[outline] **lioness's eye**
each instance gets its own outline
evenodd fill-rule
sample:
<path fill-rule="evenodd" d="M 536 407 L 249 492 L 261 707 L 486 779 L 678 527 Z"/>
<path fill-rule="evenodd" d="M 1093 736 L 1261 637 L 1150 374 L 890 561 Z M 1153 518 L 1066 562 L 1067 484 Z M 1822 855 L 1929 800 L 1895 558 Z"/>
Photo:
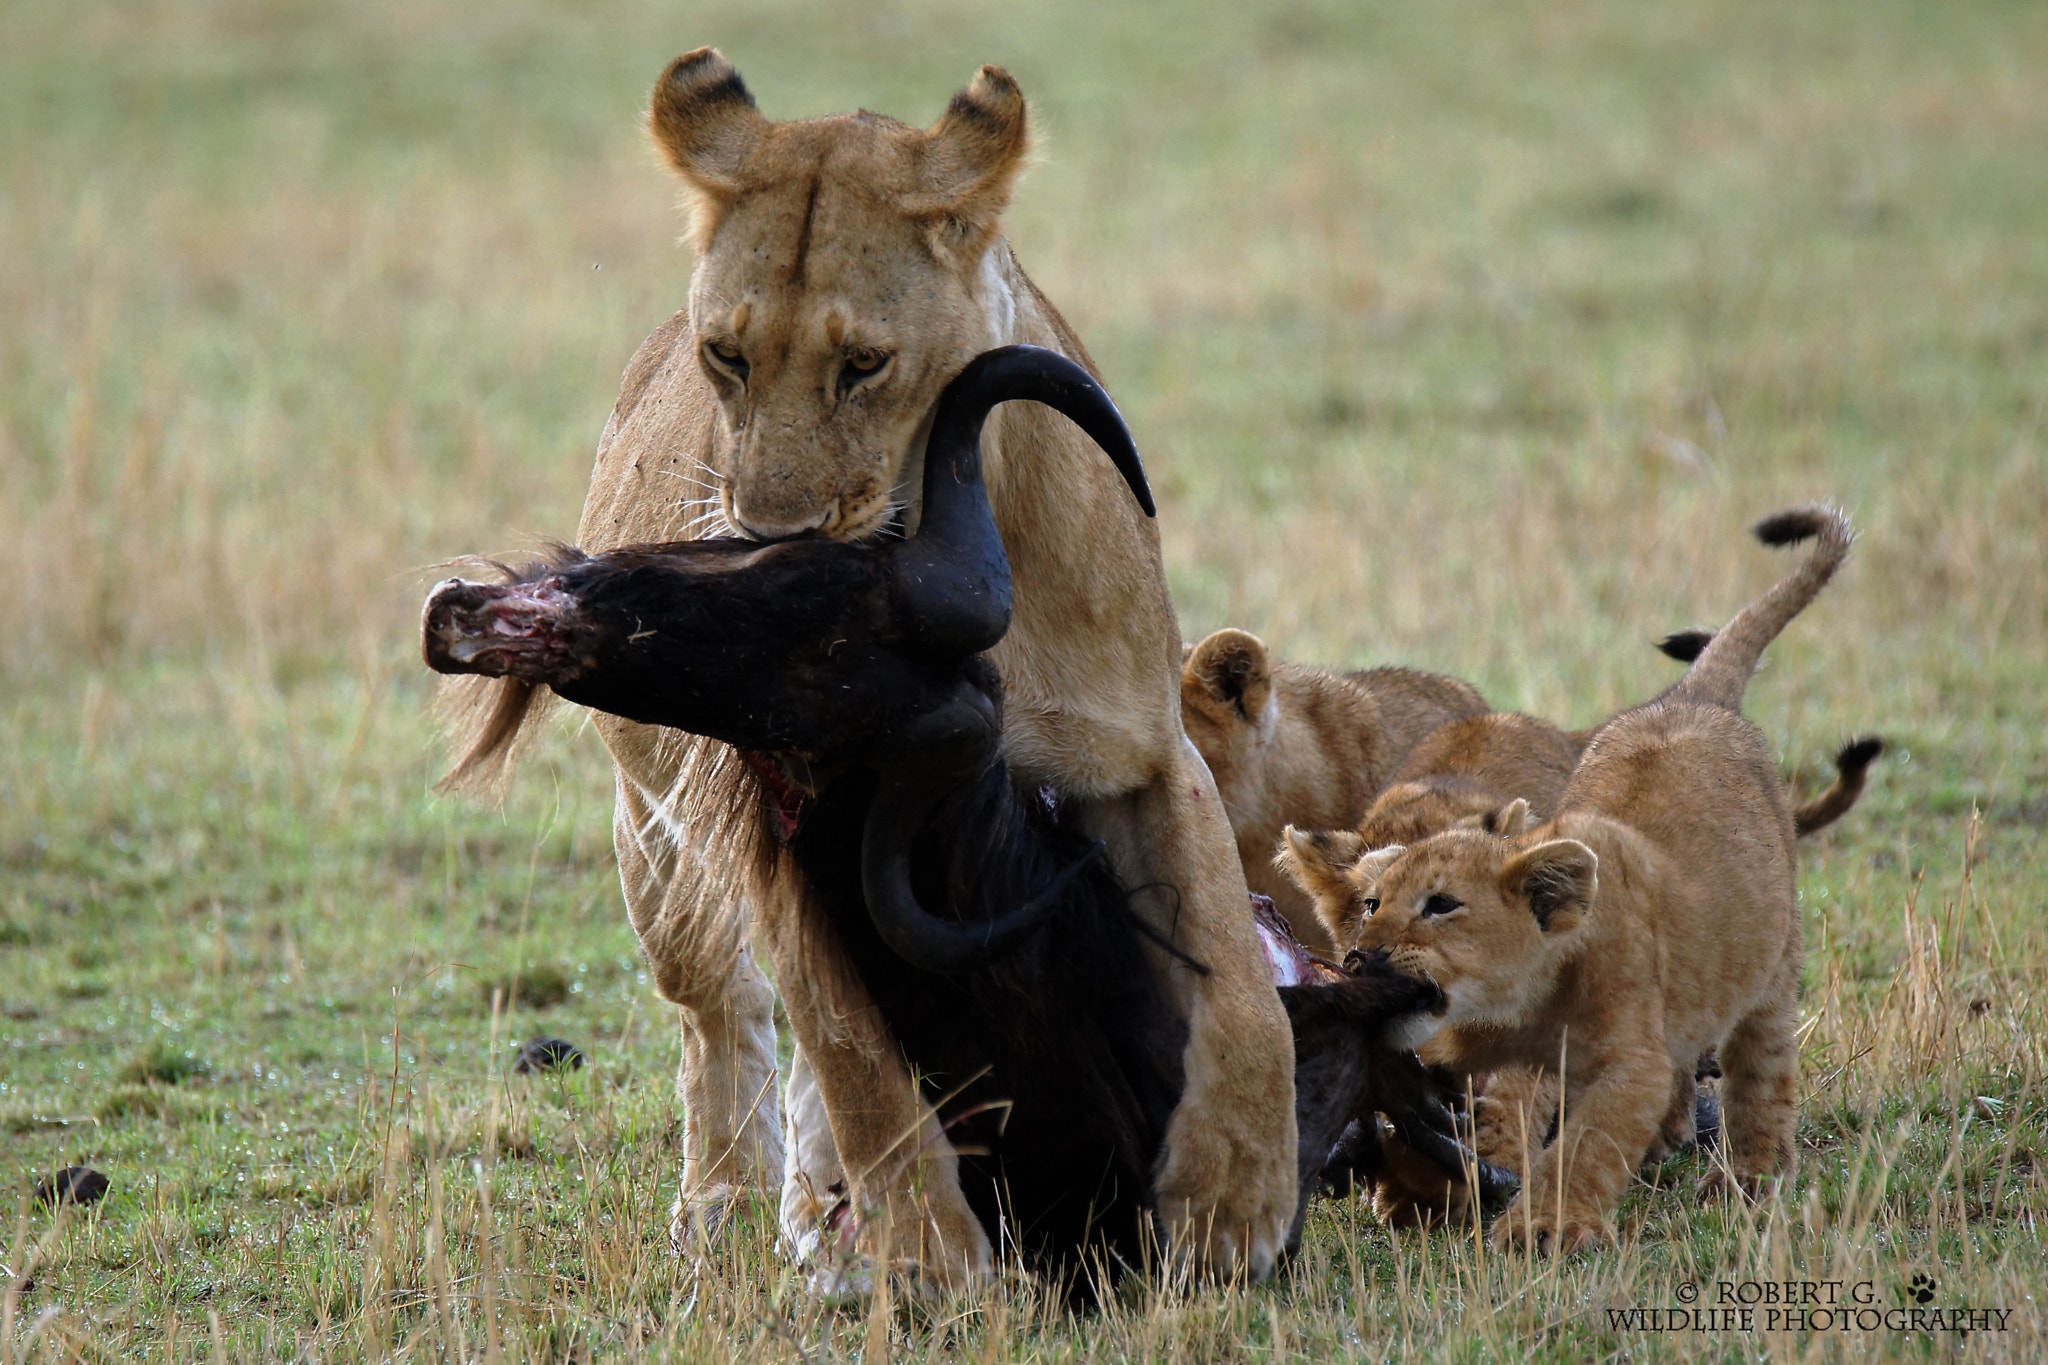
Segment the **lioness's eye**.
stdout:
<path fill-rule="evenodd" d="M 879 373 L 890 358 L 886 352 L 864 349 L 855 349 L 847 351 L 836 381 L 837 392 L 842 397 L 846 396 L 860 383 Z"/>
<path fill-rule="evenodd" d="M 1462 902 L 1450 895 L 1441 892 L 1432 894 L 1425 902 L 1419 913 L 1424 917 L 1448 914 L 1462 907 Z"/>
<path fill-rule="evenodd" d="M 731 374 L 744 381 L 750 369 L 737 342 L 727 338 L 722 338 L 706 344 L 705 353 L 714 362 L 714 368 Z"/>
<path fill-rule="evenodd" d="M 1361 899 L 1360 903 L 1365 915 L 1370 916 L 1378 911 L 1381 900 L 1377 897 L 1366 897 Z"/>

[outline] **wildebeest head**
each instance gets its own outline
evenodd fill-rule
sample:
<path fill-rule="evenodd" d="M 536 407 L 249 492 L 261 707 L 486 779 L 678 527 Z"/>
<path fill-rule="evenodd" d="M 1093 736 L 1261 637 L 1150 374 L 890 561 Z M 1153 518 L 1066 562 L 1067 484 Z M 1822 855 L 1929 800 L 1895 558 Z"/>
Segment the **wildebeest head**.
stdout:
<path fill-rule="evenodd" d="M 1001 724 L 988 675 L 967 665 L 1004 636 L 1012 610 L 1009 565 L 982 482 L 979 437 L 988 412 L 1001 402 L 1029 398 L 1067 414 L 1107 451 L 1149 515 L 1154 510 L 1135 445 L 1108 395 L 1085 369 L 1055 352 L 1017 345 L 983 353 L 948 384 L 935 406 L 924 474 L 924 511 L 916 536 L 879 545 L 806 538 L 764 544 L 727 538 L 627 547 L 594 556 L 570 549 L 497 585 L 450 579 L 432 590 L 423 612 L 423 653 L 430 668 L 545 684 L 566 699 L 642 722 L 674 727 L 782 759 L 820 781 L 849 766 L 873 766 L 882 776 L 864 840 L 862 875 L 870 911 L 890 947 L 927 971 L 959 971 L 1002 954 L 1038 925 L 1045 895 L 992 919 L 967 925 L 929 915 L 918 906 L 906 872 L 910 838 L 937 801 L 993 758 Z"/>

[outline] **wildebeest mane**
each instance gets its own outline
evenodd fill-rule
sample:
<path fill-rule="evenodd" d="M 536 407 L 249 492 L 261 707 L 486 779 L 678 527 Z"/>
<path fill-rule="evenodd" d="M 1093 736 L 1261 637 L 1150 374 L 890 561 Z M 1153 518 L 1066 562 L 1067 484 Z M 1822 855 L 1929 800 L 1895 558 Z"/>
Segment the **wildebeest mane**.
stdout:
<path fill-rule="evenodd" d="M 827 916 L 960 1154 L 962 1191 L 993 1240 L 1006 1236 L 1031 1269 L 1064 1285 L 1075 1302 L 1087 1303 L 1101 1287 L 1087 1258 L 1106 1252 L 1111 1261 L 1137 1266 L 1146 1255 L 1153 1173 L 1181 1087 L 1185 1026 L 1168 1004 L 1151 969 L 1124 890 L 1099 860 L 1073 876 L 1040 931 L 989 966 L 953 976 L 913 968 L 886 946 L 864 906 L 857 876 L 862 828 L 878 782 L 871 770 L 844 775 L 807 809 L 790 846 L 797 868 L 823 903 Z M 1069 826 L 1038 794 L 1018 791 L 998 759 L 963 787 L 919 838 L 913 854 L 913 882 L 920 902 L 935 914 L 972 923 L 1007 911 L 1085 858 L 1093 841 Z"/>

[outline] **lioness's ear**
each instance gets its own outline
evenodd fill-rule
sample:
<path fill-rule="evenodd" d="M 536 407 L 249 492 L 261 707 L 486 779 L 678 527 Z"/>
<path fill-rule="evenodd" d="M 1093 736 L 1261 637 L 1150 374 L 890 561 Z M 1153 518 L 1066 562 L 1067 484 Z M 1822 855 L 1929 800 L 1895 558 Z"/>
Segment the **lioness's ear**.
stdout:
<path fill-rule="evenodd" d="M 1573 839 L 1551 840 L 1516 854 L 1503 865 L 1500 875 L 1501 888 L 1509 899 L 1526 899 L 1537 922 L 1546 933 L 1565 931 L 1575 926 L 1591 906 L 1597 890 L 1598 857 L 1589 847 Z"/>
<path fill-rule="evenodd" d="M 1526 799 L 1517 797 L 1506 806 L 1482 816 L 1480 825 L 1485 831 L 1504 837 L 1513 838 L 1525 832 L 1536 823 L 1532 816 Z"/>
<path fill-rule="evenodd" d="M 650 135 L 692 195 L 692 234 L 700 251 L 707 244 L 719 218 L 743 189 L 743 167 L 768 126 L 738 73 L 716 49 L 705 47 L 689 52 L 673 61 L 656 84 L 649 104 Z"/>
<path fill-rule="evenodd" d="M 1215 707 L 1234 711 L 1239 718 L 1249 723 L 1262 715 L 1271 697 L 1270 660 L 1265 646 L 1259 638 L 1243 630 L 1227 629 L 1210 634 L 1195 646 L 1183 664 L 1183 697 L 1193 689 L 1199 699 L 1205 698 Z"/>
<path fill-rule="evenodd" d="M 1026 103 L 1014 79 L 1001 67 L 983 65 L 967 88 L 956 93 L 922 145 L 918 172 L 919 188 L 902 206 L 911 217 L 926 220 L 936 246 L 959 255 L 963 262 L 977 261 L 993 236 L 1027 152 L 1028 140 Z"/>

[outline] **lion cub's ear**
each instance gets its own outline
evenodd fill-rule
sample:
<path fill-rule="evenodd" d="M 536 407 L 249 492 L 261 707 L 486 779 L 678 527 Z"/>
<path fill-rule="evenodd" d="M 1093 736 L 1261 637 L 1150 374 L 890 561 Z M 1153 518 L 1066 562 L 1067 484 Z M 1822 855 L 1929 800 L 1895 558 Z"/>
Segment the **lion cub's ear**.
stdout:
<path fill-rule="evenodd" d="M 1240 722 L 1255 723 L 1264 713 L 1272 697 L 1271 666 L 1268 651 L 1259 637 L 1238 629 L 1223 629 L 1208 636 L 1194 646 L 1184 660 L 1182 686 L 1183 701 L 1190 701 L 1221 720 L 1233 713 Z"/>
<path fill-rule="evenodd" d="M 1502 890 L 1509 899 L 1526 899 L 1541 929 L 1548 934 L 1573 929 L 1590 909 L 1597 891 L 1598 856 L 1587 846 L 1573 839 L 1551 840 L 1515 854 L 1503 866 L 1499 877 Z"/>
<path fill-rule="evenodd" d="M 700 250 L 708 241 L 719 217 L 744 188 L 744 164 L 758 147 L 768 126 L 739 74 L 715 47 L 688 52 L 673 61 L 655 85 L 648 114 L 650 135 L 692 194 L 692 231 Z"/>
<path fill-rule="evenodd" d="M 1406 851 L 1404 845 L 1394 844 L 1365 852 L 1352 863 L 1347 872 L 1347 879 L 1354 893 L 1369 896 L 1376 892 L 1380 878 L 1398 857 Z"/>
<path fill-rule="evenodd" d="M 1307 894 L 1321 902 L 1325 898 L 1348 899 L 1351 887 L 1344 874 L 1364 851 L 1363 843 L 1354 832 L 1342 830 L 1307 832 L 1288 824 L 1284 829 L 1281 843 L 1273 864 Z"/>
<path fill-rule="evenodd" d="M 1503 807 L 1487 813 L 1479 819 L 1478 825 L 1487 832 L 1504 837 L 1513 838 L 1525 832 L 1537 823 L 1530 810 L 1526 799 L 1518 797 Z"/>
<path fill-rule="evenodd" d="M 929 131 L 921 149 L 918 171 L 919 189 L 903 201 L 904 212 L 928 223 L 936 248 L 957 253 L 963 263 L 977 263 L 994 234 L 1028 150 L 1027 105 L 1014 79 L 1001 67 L 983 64 L 967 87 L 955 94 L 938 122 Z"/>

